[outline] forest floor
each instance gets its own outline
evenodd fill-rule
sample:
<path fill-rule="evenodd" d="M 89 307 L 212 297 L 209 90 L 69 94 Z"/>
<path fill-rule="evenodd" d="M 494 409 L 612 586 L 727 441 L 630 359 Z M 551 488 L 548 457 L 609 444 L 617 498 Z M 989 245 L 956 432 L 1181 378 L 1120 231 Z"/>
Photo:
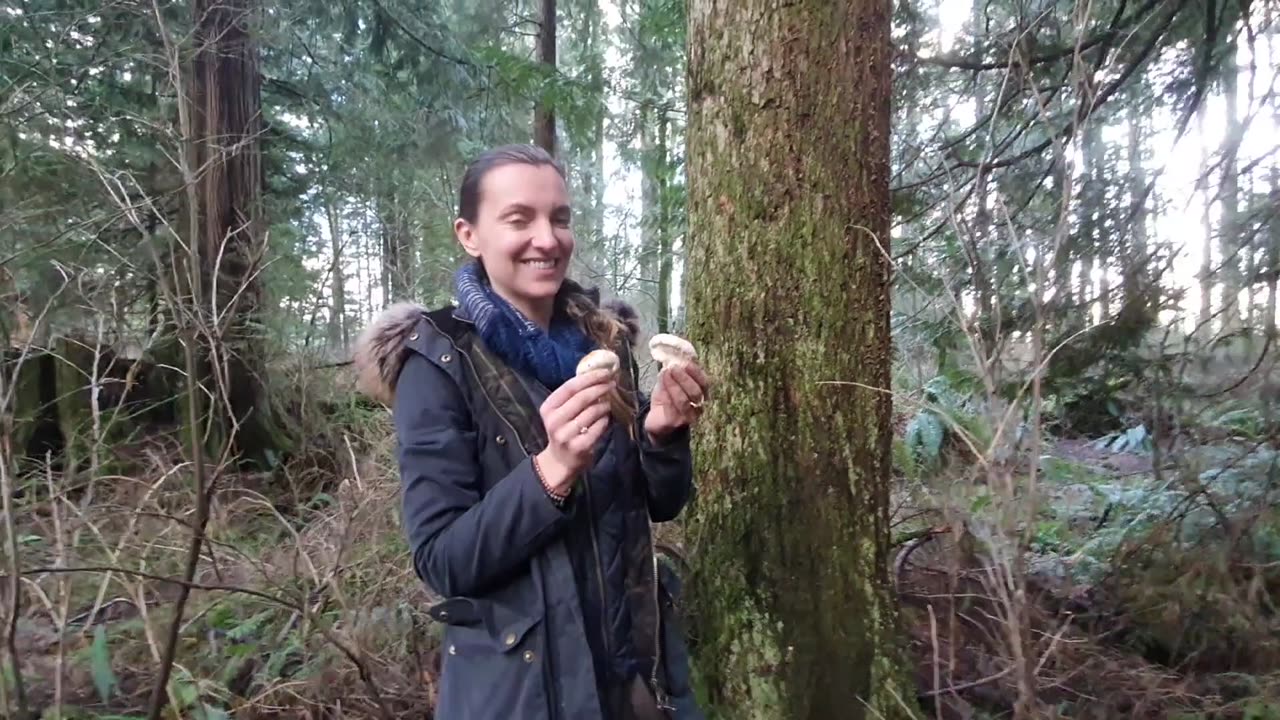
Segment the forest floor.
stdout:
<path fill-rule="evenodd" d="M 922 706 L 932 718 L 1005 718 L 1018 697 L 1019 680 L 1034 685 L 1044 718 L 1280 718 L 1280 626 L 1272 600 L 1280 593 L 1279 542 L 1257 493 L 1272 493 L 1276 454 L 1254 436 L 1237 430 L 1178 458 L 1179 468 L 1155 472 L 1149 445 L 1131 433 L 1102 438 L 1053 440 L 1043 450 L 1038 502 L 1009 504 L 959 462 L 928 477 L 900 475 L 895 501 L 894 574 Z M 385 416 L 351 406 L 344 431 L 311 437 L 306 459 L 272 473 L 221 476 L 202 554 L 184 617 L 171 693 L 186 718 L 427 717 L 435 695 L 437 627 L 424 614 L 429 598 L 410 570 L 398 521 L 398 491 Z M 16 518 L 25 592 L 16 645 L 27 703 L 45 718 L 140 718 L 180 586 L 167 579 L 182 576 L 193 502 L 176 435 L 156 435 L 115 448 L 132 470 L 87 487 L 56 488 L 52 475 L 30 477 Z M 1007 575 L 1025 571 L 1029 592 L 1025 604 L 1007 590 Z M 1001 549 L 1025 534 L 1032 552 L 1018 559 Z M 12 701 L 16 678 L 6 658 L 3 688 Z M 1213 487 L 1190 488 L 1188 478 L 1212 475 Z M 678 526 L 662 527 L 662 535 L 678 542 Z"/>

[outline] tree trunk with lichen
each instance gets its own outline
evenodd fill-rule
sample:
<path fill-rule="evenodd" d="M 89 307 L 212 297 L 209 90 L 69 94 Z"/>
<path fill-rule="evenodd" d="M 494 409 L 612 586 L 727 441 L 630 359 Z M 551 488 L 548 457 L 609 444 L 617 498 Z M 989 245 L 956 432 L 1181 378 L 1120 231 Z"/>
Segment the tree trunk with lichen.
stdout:
<path fill-rule="evenodd" d="M 784 6 L 753 0 L 730 4 L 691 0 L 690 27 L 688 333 L 717 382 L 695 447 L 699 489 L 687 523 L 693 563 L 688 606 L 699 695 L 712 716 L 740 719 L 903 718 L 914 696 L 902 664 L 888 573 L 888 492 L 890 457 L 890 361 L 889 324 L 889 196 L 890 4 L 885 0 L 849 0 L 833 3 L 804 0 Z"/>

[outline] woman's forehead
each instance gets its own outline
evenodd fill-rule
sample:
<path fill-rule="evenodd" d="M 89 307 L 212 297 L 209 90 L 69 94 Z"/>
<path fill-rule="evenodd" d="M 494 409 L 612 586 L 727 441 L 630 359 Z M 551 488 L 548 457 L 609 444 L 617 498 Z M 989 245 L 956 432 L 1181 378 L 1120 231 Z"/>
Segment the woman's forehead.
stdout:
<path fill-rule="evenodd" d="M 563 179 L 554 167 L 544 165 L 538 166 L 521 163 L 513 163 L 494 168 L 485 175 L 481 183 L 481 199 L 483 204 L 491 204 L 496 208 L 512 204 L 518 204 L 540 209 L 557 207 L 568 203 L 568 193 Z"/>

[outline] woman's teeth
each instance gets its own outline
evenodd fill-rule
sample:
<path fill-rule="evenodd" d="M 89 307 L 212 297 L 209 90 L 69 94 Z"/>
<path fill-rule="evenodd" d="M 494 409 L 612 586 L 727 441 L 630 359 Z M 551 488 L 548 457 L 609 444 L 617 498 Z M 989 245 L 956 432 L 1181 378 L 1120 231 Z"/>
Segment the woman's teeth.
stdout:
<path fill-rule="evenodd" d="M 556 261 L 554 260 L 527 260 L 522 263 L 538 269 L 551 269 L 555 267 Z"/>

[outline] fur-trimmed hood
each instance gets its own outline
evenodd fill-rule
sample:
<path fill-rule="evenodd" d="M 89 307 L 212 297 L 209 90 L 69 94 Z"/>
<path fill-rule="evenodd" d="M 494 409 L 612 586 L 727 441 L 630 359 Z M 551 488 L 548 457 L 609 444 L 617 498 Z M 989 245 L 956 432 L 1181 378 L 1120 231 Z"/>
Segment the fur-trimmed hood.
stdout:
<path fill-rule="evenodd" d="M 393 404 L 396 384 L 404 359 L 405 345 L 413 331 L 429 311 L 425 305 L 411 301 L 401 301 L 393 304 L 382 310 L 368 326 L 362 330 L 356 341 L 352 361 L 356 375 L 356 387 L 359 392 L 389 407 Z M 602 309 L 612 314 L 622 324 L 629 343 L 634 346 L 640 335 L 639 319 L 635 309 L 624 301 L 613 299 L 600 304 Z"/>
<path fill-rule="evenodd" d="M 395 386 L 403 361 L 405 344 L 413 329 L 429 311 L 423 304 L 405 301 L 392 304 L 379 313 L 357 338 L 352 359 L 356 374 L 356 386 L 358 391 L 389 407 L 393 404 Z"/>

